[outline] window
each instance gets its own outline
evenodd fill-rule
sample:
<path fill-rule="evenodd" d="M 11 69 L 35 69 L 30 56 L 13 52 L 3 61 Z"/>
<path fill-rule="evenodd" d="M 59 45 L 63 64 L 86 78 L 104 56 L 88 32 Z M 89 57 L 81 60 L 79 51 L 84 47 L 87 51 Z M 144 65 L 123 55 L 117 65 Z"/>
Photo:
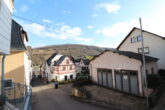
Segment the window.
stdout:
<path fill-rule="evenodd" d="M 151 73 L 154 74 L 154 68 L 152 66 L 151 71 Z"/>
<path fill-rule="evenodd" d="M 8 79 L 4 80 L 4 87 L 7 88 L 12 88 L 13 86 L 13 80 L 11 79 Z"/>
<path fill-rule="evenodd" d="M 73 75 L 70 75 L 70 79 L 72 80 L 73 79 Z"/>
<path fill-rule="evenodd" d="M 144 52 L 145 54 L 149 54 L 149 47 L 144 47 Z M 138 48 L 138 53 L 142 53 L 142 48 Z"/>
<path fill-rule="evenodd" d="M 70 70 L 72 70 L 72 66 L 70 66 Z"/>
<path fill-rule="evenodd" d="M 142 36 L 140 35 L 137 36 L 137 41 L 142 41 Z"/>
<path fill-rule="evenodd" d="M 69 64 L 69 60 L 66 60 L 66 63 Z"/>
<path fill-rule="evenodd" d="M 131 39 L 131 43 L 135 43 L 137 41 L 136 37 L 132 37 Z"/>
<path fill-rule="evenodd" d="M 63 67 L 63 71 L 64 70 L 67 68 Z"/>

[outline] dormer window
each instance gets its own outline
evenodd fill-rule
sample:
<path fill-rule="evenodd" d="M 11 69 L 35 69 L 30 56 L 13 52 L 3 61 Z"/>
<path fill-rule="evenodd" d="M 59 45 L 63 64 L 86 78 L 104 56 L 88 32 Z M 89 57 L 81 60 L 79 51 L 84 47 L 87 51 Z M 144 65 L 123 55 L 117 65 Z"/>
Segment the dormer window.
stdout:
<path fill-rule="evenodd" d="M 131 43 L 133 43 L 137 42 L 137 41 L 136 37 L 132 37 L 131 39 Z"/>

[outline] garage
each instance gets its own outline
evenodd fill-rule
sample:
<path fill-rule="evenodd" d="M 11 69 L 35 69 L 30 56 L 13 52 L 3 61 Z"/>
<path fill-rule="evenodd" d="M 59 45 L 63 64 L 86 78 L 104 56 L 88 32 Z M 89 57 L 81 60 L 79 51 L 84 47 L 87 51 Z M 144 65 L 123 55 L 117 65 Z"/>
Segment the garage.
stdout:
<path fill-rule="evenodd" d="M 120 91 L 122 91 L 128 93 L 134 94 L 137 95 L 139 94 L 138 79 L 137 73 L 138 73 L 137 71 L 125 70 L 115 70 L 115 84 L 116 84 L 115 88 Z"/>
<path fill-rule="evenodd" d="M 89 65 L 91 80 L 99 85 L 107 88 L 111 88 L 117 91 L 124 92 L 122 93 L 127 93 L 135 95 L 143 96 L 144 95 L 143 90 L 144 89 L 142 71 L 142 58 L 141 54 L 125 51 L 112 50 L 108 50 L 95 57 L 90 61 L 90 65 Z M 145 56 L 146 60 L 146 68 L 150 68 L 149 69 L 152 67 L 156 68 L 158 59 L 153 57 L 147 56 Z"/>
<path fill-rule="evenodd" d="M 99 69 L 97 70 L 98 80 L 98 84 L 105 87 L 112 88 L 113 87 L 112 74 L 112 70 L 110 69 Z"/>

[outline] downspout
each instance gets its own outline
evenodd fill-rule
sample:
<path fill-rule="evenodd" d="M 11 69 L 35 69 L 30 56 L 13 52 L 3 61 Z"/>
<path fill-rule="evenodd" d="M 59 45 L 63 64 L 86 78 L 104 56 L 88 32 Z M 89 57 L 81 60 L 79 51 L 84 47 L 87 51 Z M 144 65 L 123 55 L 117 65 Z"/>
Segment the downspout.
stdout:
<path fill-rule="evenodd" d="M 4 99 L 4 71 L 5 59 L 6 55 L 3 55 L 2 60 L 2 68 L 1 75 L 2 73 L 1 78 L 1 98 Z"/>

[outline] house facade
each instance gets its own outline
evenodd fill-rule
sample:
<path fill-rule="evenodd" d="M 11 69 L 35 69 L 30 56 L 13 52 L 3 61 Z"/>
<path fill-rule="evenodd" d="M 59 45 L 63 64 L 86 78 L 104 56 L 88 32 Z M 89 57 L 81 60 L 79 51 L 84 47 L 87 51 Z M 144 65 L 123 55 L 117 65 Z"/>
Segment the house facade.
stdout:
<path fill-rule="evenodd" d="M 165 37 L 160 36 L 150 32 L 143 30 L 144 44 L 144 51 L 146 55 L 152 56 L 158 58 L 159 58 L 158 64 L 158 68 L 161 69 L 165 69 L 165 51 L 163 49 L 165 46 Z M 131 51 L 137 53 L 141 53 L 142 51 L 142 44 L 141 40 L 142 40 L 141 34 L 141 30 L 138 28 L 134 27 L 130 32 L 120 44 L 117 48 L 118 50 L 123 51 Z M 151 74 L 152 70 L 152 66 L 151 68 L 146 71 L 149 71 Z"/>
<path fill-rule="evenodd" d="M 5 80 L 11 82 L 17 83 L 24 84 L 29 86 L 30 84 L 31 79 L 32 75 L 32 62 L 29 54 L 26 47 L 26 42 L 28 41 L 28 37 L 26 32 L 24 31 L 22 26 L 17 23 L 16 21 L 12 20 L 12 29 L 10 49 L 10 55 L 6 56 L 5 65 Z"/>
<path fill-rule="evenodd" d="M 82 73 L 80 72 L 84 71 L 88 70 L 89 62 L 91 62 L 87 59 L 79 58 L 81 59 L 76 59 L 75 61 L 76 69 L 77 73 Z"/>
<path fill-rule="evenodd" d="M 49 82 L 50 81 L 55 80 L 60 81 L 65 81 L 75 79 L 76 75 L 76 67 L 72 58 L 68 56 L 64 56 L 60 54 L 56 53 L 54 53 L 51 57 L 47 59 L 45 66 L 45 69 L 44 74 L 46 78 L 47 76 Z"/>
<path fill-rule="evenodd" d="M 10 53 L 10 49 L 11 33 L 12 17 L 12 15 L 14 8 L 14 1 L 12 0 L 0 0 L 0 27 L 1 25 L 0 34 L 0 54 L 8 54 Z"/>
<path fill-rule="evenodd" d="M 143 85 L 144 83 L 142 73 L 142 58 L 141 54 L 133 53 L 134 52 L 118 51 L 106 51 L 101 54 L 95 57 L 94 58 L 90 63 L 89 65 L 90 73 L 91 80 L 95 83 L 102 86 L 113 89 L 123 92 L 131 94 L 143 96 L 145 95 L 144 90 L 145 89 Z M 153 72 L 154 74 L 157 70 L 157 63 L 158 59 L 153 57 L 147 56 L 146 57 L 147 68 L 151 68 L 149 67 L 151 66 L 155 68 Z"/>

